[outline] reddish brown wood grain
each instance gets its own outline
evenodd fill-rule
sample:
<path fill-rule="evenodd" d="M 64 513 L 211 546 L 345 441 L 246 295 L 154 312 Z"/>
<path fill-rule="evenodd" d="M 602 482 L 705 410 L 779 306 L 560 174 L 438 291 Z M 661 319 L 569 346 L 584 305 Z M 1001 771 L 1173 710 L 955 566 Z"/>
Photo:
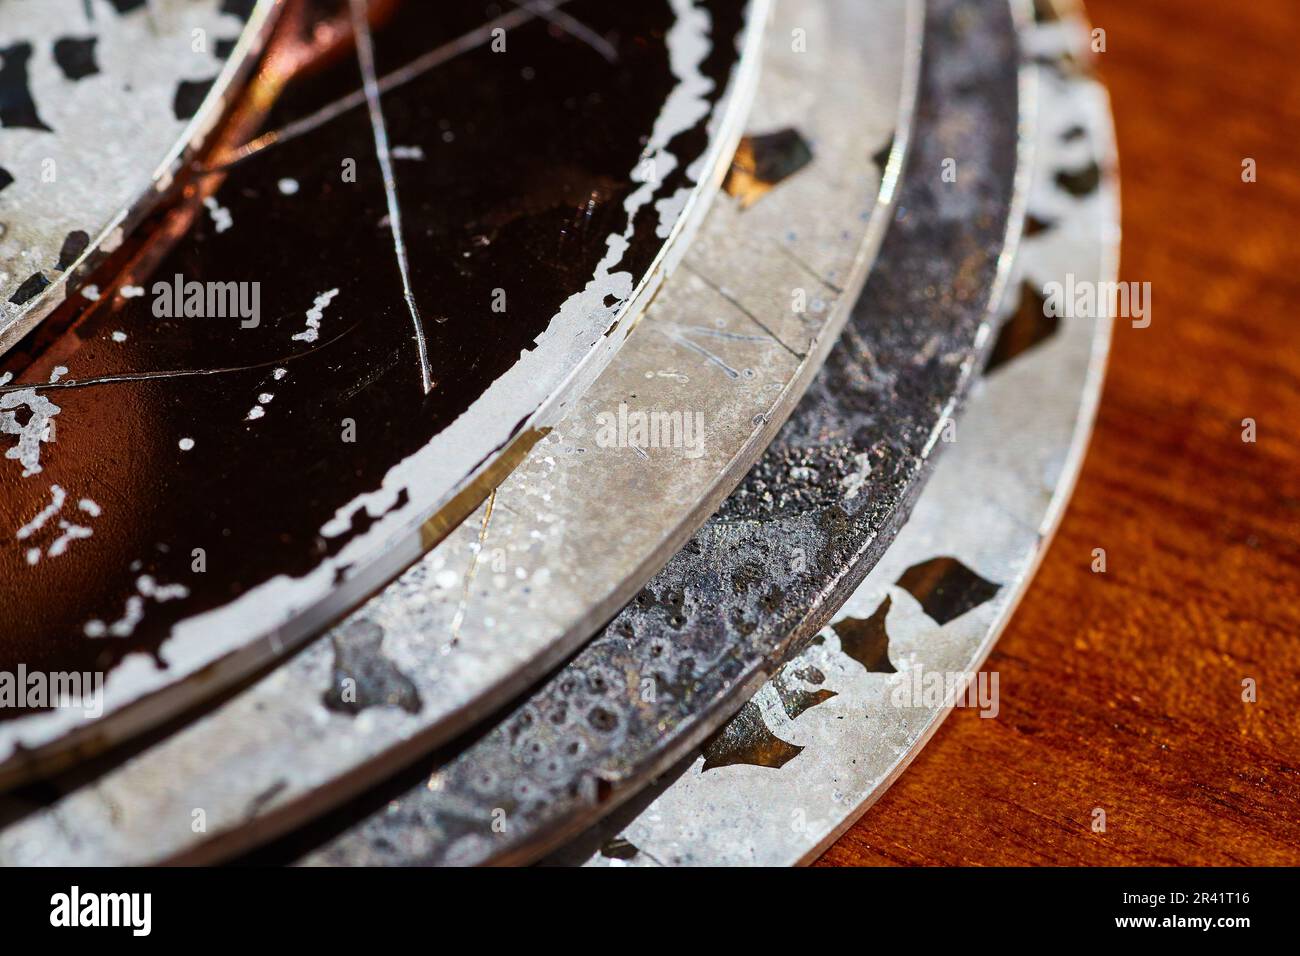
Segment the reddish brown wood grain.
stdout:
<path fill-rule="evenodd" d="M 1118 327 L 1097 429 L 1074 500 L 1039 575 L 987 665 L 1001 673 L 1001 716 L 991 721 L 957 710 L 881 801 L 822 858 L 820 864 L 1300 864 L 1300 21 L 1293 0 L 1091 0 L 1091 19 L 1107 31 L 1108 50 L 1098 61 L 1114 101 L 1122 167 L 1124 239 L 1122 278 L 1154 284 L 1151 328 Z M 1092 573 L 1092 550 L 1106 549 L 1108 572 Z M 1258 162 L 1258 183 L 1242 183 L 1242 161 Z M 1258 702 L 1242 702 L 1244 678 L 1258 682 Z M 1258 442 L 1242 442 L 1244 418 L 1257 421 Z M 1096 807 L 1106 810 L 1106 833 L 1091 829 Z"/>

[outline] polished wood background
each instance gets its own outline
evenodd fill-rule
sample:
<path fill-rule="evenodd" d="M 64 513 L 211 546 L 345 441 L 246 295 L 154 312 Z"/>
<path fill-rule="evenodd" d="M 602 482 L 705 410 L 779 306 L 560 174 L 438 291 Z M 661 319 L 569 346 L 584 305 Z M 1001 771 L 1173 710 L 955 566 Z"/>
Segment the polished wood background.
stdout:
<path fill-rule="evenodd" d="M 893 788 L 819 861 L 823 864 L 1300 864 L 1300 11 L 1295 0 L 1090 0 L 1090 17 L 1107 31 L 1108 50 L 1097 63 L 1113 97 L 1122 167 L 1124 241 L 1122 279 L 1153 282 L 1153 323 L 1142 331 L 1120 321 L 1095 435 L 1075 497 L 1037 578 L 987 666 L 1001 673 L 1001 714 L 991 721 L 956 710 Z M 1107 550 L 1107 573 L 1092 573 L 1092 550 Z M 1257 160 L 1258 182 L 1242 183 L 1242 162 Z M 1258 442 L 1242 442 L 1245 418 L 1257 422 Z M 1241 699 L 1246 677 L 1257 681 L 1257 703 Z M 1106 810 L 1106 832 L 1093 832 L 1093 810 Z"/>

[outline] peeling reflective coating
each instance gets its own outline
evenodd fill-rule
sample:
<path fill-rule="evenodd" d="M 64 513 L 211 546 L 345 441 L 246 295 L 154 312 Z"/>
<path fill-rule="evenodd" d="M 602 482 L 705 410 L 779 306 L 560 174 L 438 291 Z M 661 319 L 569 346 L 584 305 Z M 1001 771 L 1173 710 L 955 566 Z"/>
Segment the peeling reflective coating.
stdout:
<path fill-rule="evenodd" d="M 147 4 L 103 0 L 0 0 L 0 354 L 7 349 L 76 287 L 75 276 L 121 239 L 122 233 L 168 188 L 184 151 L 202 142 L 233 81 L 241 74 L 273 15 L 273 0 L 154 0 Z"/>
<path fill-rule="evenodd" d="M 929 5 L 918 137 L 893 228 L 843 338 L 772 447 L 721 510 L 592 644 L 486 734 L 436 767 L 425 779 L 307 856 L 307 863 L 465 863 L 529 861 L 604 814 L 685 755 L 722 722 L 784 657 L 811 639 L 884 551 L 923 482 L 945 420 L 959 402 L 989 346 L 991 313 L 1005 275 L 1002 253 L 1018 236 L 1018 64 L 1011 20 L 1006 7 L 937 0 Z M 946 157 L 958 157 L 964 172 L 958 184 L 943 184 L 932 173 Z M 771 767 L 794 755 L 774 744 L 762 752 Z M 493 827 L 493 808 L 505 813 L 507 827 Z"/>
<path fill-rule="evenodd" d="M 299 638 L 419 554 L 421 523 L 463 493 L 509 447 L 517 457 L 623 341 L 605 334 L 655 281 L 665 244 L 690 218 L 698 184 L 715 181 L 716 154 L 734 117 L 720 108 L 733 81 L 748 5 L 740 0 L 619 5 L 575 1 L 563 10 L 592 34 L 531 14 L 466 0 L 451 4 L 325 4 L 317 13 L 358 38 L 315 56 L 259 126 L 272 133 L 195 180 L 185 204 L 169 213 L 148 243 L 124 249 L 121 278 L 77 300 L 3 364 L 4 499 L 0 521 L 29 534 L 0 551 L 4 632 L 0 668 L 111 669 L 110 684 L 150 688 L 165 683 L 148 654 L 183 672 L 259 635 Z M 57 713 L 34 718 L 9 740 L 40 743 L 57 734 Z M 300 40 L 281 32 L 270 55 Z"/>
<path fill-rule="evenodd" d="M 1027 349 L 1023 325 L 1033 311 L 1021 301 L 1072 273 L 1083 281 L 1114 281 L 1118 259 L 1118 208 L 1110 114 L 1105 91 L 1091 74 L 1072 65 L 1086 62 L 1090 29 L 1073 3 L 1058 20 L 1044 4 L 1022 43 L 1038 64 L 1040 117 L 1029 218 L 1047 226 L 1027 232 L 1016 268 L 1020 281 L 1009 290 L 1010 319 L 1004 322 L 994 353 L 1006 359 L 989 373 L 961 419 L 962 439 L 941 458 L 906 528 L 821 637 L 783 668 L 754 700 L 769 698 L 784 683 L 815 670 L 827 697 L 806 715 L 763 709 L 763 721 L 751 730 L 733 720 L 726 728 L 733 746 L 749 757 L 759 748 L 783 747 L 798 753 L 774 772 L 756 759 L 746 766 L 712 769 L 707 748 L 675 782 L 636 799 L 644 809 L 599 827 L 559 853 L 550 861 L 599 865 L 786 865 L 811 861 L 874 801 L 913 757 L 945 714 L 949 702 L 924 699 L 935 678 L 975 674 L 1031 581 L 1038 561 L 1051 542 L 1083 460 L 1102 383 L 1111 329 L 1110 315 L 1075 316 Z M 960 615 L 943 622 L 897 587 L 915 567 L 945 567 L 1003 583 L 992 595 L 967 592 Z M 899 665 L 884 671 L 865 666 L 846 642 L 844 625 L 868 614 L 879 621 L 878 646 Z M 1059 171 L 1092 162 L 1104 172 L 1099 190 L 1080 198 L 1056 181 Z"/>
<path fill-rule="evenodd" d="M 756 457 L 794 404 L 845 321 L 891 214 L 892 192 L 875 157 L 892 139 L 900 155 L 909 137 L 919 61 L 920 5 L 889 0 L 864 9 L 853 0 L 782 0 L 765 38 L 762 77 L 748 127 L 757 131 L 799 128 L 801 140 L 818 144 L 813 160 L 746 210 L 734 199 L 719 196 L 682 261 L 609 368 L 474 516 L 334 631 L 212 711 L 0 836 L 0 860 L 22 859 L 27 847 L 39 843 L 44 859 L 108 862 L 196 861 L 227 857 L 254 839 L 371 784 L 406 753 L 437 745 L 537 679 L 616 611 L 649 575 L 648 565 L 671 554 Z M 629 417 L 645 409 L 692 409 L 704 413 L 707 439 L 698 457 L 684 448 L 607 445 L 595 436 L 597 422 L 625 405 Z M 786 39 L 795 24 L 836 39 L 834 56 L 809 57 L 792 52 Z M 812 287 L 806 313 L 792 310 L 790 288 L 808 288 L 810 266 L 841 288 Z M 188 825 L 188 809 L 200 798 L 207 813 L 207 831 L 196 834 Z M 62 776 L 47 783 L 48 793 L 75 781 Z M 131 806 L 129 814 L 105 815 L 110 806 Z M 275 791 L 250 811 L 255 796 Z"/>

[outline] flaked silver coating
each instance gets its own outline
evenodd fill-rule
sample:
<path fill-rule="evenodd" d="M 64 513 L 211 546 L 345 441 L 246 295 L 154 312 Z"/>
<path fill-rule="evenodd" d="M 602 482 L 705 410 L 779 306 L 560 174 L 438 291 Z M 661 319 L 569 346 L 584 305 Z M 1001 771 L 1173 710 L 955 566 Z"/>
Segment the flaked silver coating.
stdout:
<path fill-rule="evenodd" d="M 1102 386 L 1113 318 L 1108 309 L 1062 317 L 1047 305 L 1050 293 L 1068 283 L 1113 282 L 1118 261 L 1119 211 L 1111 120 L 1105 90 L 1086 70 L 1088 25 L 1077 9 L 1056 17 L 1042 17 L 1026 30 L 1023 46 L 1036 63 L 1039 116 L 1029 214 L 1035 228 L 1024 239 L 1002 312 L 1006 316 L 988 370 L 959 421 L 960 439 L 941 457 L 906 526 L 868 577 L 814 642 L 786 665 L 680 774 L 643 794 L 553 856 L 549 863 L 618 866 L 787 865 L 810 862 L 877 800 L 917 754 L 953 705 L 971 708 L 996 722 L 1003 702 L 1019 692 L 990 672 L 975 676 L 1032 580 L 1069 500 L 1083 460 Z M 955 675 L 971 680 L 967 690 L 950 699 L 943 695 Z M 1075 186 L 1090 169 L 1099 172 L 1096 188 L 1080 191 Z"/>
<path fill-rule="evenodd" d="M 531 861 L 603 815 L 692 750 L 762 684 L 783 658 L 806 643 L 861 581 L 906 517 L 948 425 L 990 346 L 990 312 L 1009 264 L 1003 256 L 1018 236 L 1018 171 L 1021 166 L 1019 60 L 1011 15 L 1002 4 L 972 5 L 946 0 L 929 4 L 917 137 L 891 232 L 843 339 L 772 447 L 720 511 L 591 645 L 499 724 L 416 786 L 307 856 L 304 862 L 458 864 Z M 955 164 L 956 177 L 944 176 L 945 160 Z"/>
<path fill-rule="evenodd" d="M 7 828 L 0 840 L 0 859 L 112 863 L 222 858 L 356 791 L 421 749 L 434 746 L 542 676 L 621 607 L 699 525 L 761 452 L 815 373 L 847 316 L 888 222 L 911 117 L 919 61 L 920 3 L 890 0 L 864 8 L 853 0 L 784 0 L 770 26 L 759 91 L 743 153 L 759 159 L 764 183 L 732 184 L 715 200 L 695 241 L 610 367 L 482 508 L 419 562 L 322 640 L 216 709 L 90 782 L 74 776 L 51 781 L 68 795 Z M 625 405 L 628 414 L 675 412 L 704 420 L 695 447 L 633 446 L 601 439 L 601 416 L 616 421 Z M 796 27 L 807 30 L 822 55 L 793 51 L 788 39 Z M 772 164 L 770 146 L 794 143 L 794 163 Z M 189 824 L 193 806 L 205 808 L 206 830 L 196 833 Z"/>
<path fill-rule="evenodd" d="M 410 22 L 375 32 L 375 56 L 333 61 L 345 90 L 358 69 L 368 90 L 390 86 L 381 104 L 371 94 L 296 138 L 277 132 L 276 146 L 202 177 L 215 190 L 158 270 L 218 283 L 238 273 L 253 288 L 294 300 L 249 328 L 204 321 L 177 331 L 153 313 L 140 285 L 83 306 L 99 314 L 120 306 L 125 339 L 67 333 L 6 387 L 4 401 L 61 390 L 42 436 L 21 435 L 24 484 L 6 505 L 15 529 L 44 507 L 56 483 L 76 501 L 95 484 L 122 487 L 129 472 L 169 491 L 131 496 L 132 510 L 106 508 L 97 532 L 75 546 L 87 565 L 48 561 L 16 539 L 0 555 L 17 572 L 0 580 L 29 594 L 45 588 L 59 598 L 23 601 L 4 649 L 34 668 L 76 671 L 85 657 L 105 672 L 102 717 L 91 725 L 54 707 L 0 720 L 0 787 L 53 771 L 79 756 L 119 743 L 223 689 L 320 632 L 427 552 L 559 420 L 617 352 L 630 328 L 694 234 L 734 151 L 754 88 L 766 0 L 729 0 L 707 6 L 673 0 L 642 10 L 604 8 L 614 22 L 636 22 L 655 36 L 644 45 L 626 31 L 621 42 L 653 59 L 653 66 L 613 65 L 575 40 L 581 54 L 552 72 L 609 116 L 637 117 L 617 135 L 557 135 L 545 144 L 563 154 L 551 183 L 583 149 L 618 143 L 619 196 L 604 205 L 618 221 L 598 219 L 576 250 L 564 203 L 590 211 L 602 192 L 537 201 L 526 175 L 484 174 L 488 156 L 512 165 L 548 150 L 520 150 L 504 119 L 460 139 L 460 182 L 488 184 L 513 211 L 482 197 L 469 203 L 485 230 L 457 216 L 452 231 L 471 246 L 464 251 L 432 222 L 449 210 L 435 179 L 453 163 L 413 159 L 395 117 L 406 116 L 406 134 L 446 143 L 418 111 L 444 99 L 455 70 L 482 77 L 498 103 L 512 98 L 486 79 L 505 77 L 560 113 L 574 113 L 491 47 L 490 23 L 475 15 L 484 2 L 465 0 L 436 13 L 424 4 L 397 5 Z M 107 441 L 108 430 L 87 428 L 110 403 L 157 410 L 142 433 L 151 437 L 129 461 L 101 453 L 76 428 Z M 484 247 L 498 217 L 540 217 L 538 245 L 511 257 L 523 273 L 507 283 Z M 562 42 L 529 9 L 513 8 L 512 53 L 552 57 Z M 335 190 L 341 171 L 329 152 L 345 140 L 373 166 L 351 189 Z M 621 79 L 657 77 L 640 109 L 614 103 Z M 468 273 L 476 290 L 444 323 L 430 309 L 443 291 L 455 300 Z M 65 343 L 76 352 L 56 383 L 40 369 Z M 388 49 L 414 59 L 381 77 L 373 74 Z M 499 281 L 511 286 L 512 312 L 489 309 Z M 110 525 L 149 545 L 107 548 Z M 441 384 L 429 392 L 423 321 Z M 322 220 L 308 200 L 311 185 L 334 213 Z M 440 252 L 406 253 L 440 237 L 452 243 Z M 195 543 L 204 538 L 202 570 L 191 563 Z M 543 106 L 513 116 L 528 126 Z M 231 361 L 212 358 L 224 348 L 243 354 Z M 165 358 L 172 344 L 192 358 Z M 372 221 L 377 241 L 357 226 Z M 252 239 L 273 235 L 263 250 Z"/>
<path fill-rule="evenodd" d="M 0 221 L 0 354 L 7 350 L 70 294 L 84 275 L 161 199 L 185 158 L 201 145 L 274 21 L 275 0 L 155 0 L 149 3 L 111 3 L 105 0 L 6 0 L 0 3 Z"/>

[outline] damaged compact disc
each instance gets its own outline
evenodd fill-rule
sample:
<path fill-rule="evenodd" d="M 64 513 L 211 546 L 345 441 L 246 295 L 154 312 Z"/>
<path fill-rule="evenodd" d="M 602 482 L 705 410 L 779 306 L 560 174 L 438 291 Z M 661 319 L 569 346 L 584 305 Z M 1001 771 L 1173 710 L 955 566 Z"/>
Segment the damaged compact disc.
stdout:
<path fill-rule="evenodd" d="M 0 188 L 3 289 L 34 264 L 47 281 L 0 317 L 0 537 L 0 674 L 83 675 L 96 689 L 77 706 L 58 694 L 0 701 L 0 863 L 98 865 L 264 861 L 305 865 L 792 865 L 811 861 L 902 772 L 965 690 L 977 706 L 997 707 L 975 675 L 1047 548 L 1082 459 L 1108 351 L 1110 315 L 1059 316 L 1044 299 L 1055 283 L 1114 279 L 1119 217 L 1108 101 L 1089 69 L 1082 12 L 1067 1 L 658 0 L 633 6 L 586 0 L 272 0 L 64 4 L 0 0 L 3 82 L 0 144 L 21 143 L 23 183 Z M 31 202 L 40 136 L 72 169 L 95 151 L 92 120 L 53 123 L 52 89 L 83 111 L 75 85 L 95 78 L 119 134 L 135 76 L 152 102 L 187 83 L 186 119 L 149 114 L 136 141 L 75 189 L 58 207 Z M 220 43 L 182 59 L 173 45 L 220 28 Z M 152 68 L 122 62 L 122 36 L 138 42 Z"/>
<path fill-rule="evenodd" d="M 397 573 L 447 532 L 559 418 L 613 354 L 697 227 L 732 154 L 753 89 L 766 3 L 723 0 L 702 6 L 683 0 L 624 8 L 595 3 L 568 3 L 563 19 L 526 4 L 492 17 L 490 4 L 366 3 L 295 5 L 281 16 L 260 71 L 177 203 L 122 249 L 114 282 L 80 294 L 4 358 L 2 396 L 10 440 L 3 514 L 17 532 L 1 553 L 6 623 L 0 667 L 105 672 L 105 717 L 91 728 L 57 710 L 7 712 L 0 734 L 10 780 L 76 748 L 97 747 L 173 712 L 205 687 L 180 680 L 196 671 L 239 674 L 316 630 Z"/>

